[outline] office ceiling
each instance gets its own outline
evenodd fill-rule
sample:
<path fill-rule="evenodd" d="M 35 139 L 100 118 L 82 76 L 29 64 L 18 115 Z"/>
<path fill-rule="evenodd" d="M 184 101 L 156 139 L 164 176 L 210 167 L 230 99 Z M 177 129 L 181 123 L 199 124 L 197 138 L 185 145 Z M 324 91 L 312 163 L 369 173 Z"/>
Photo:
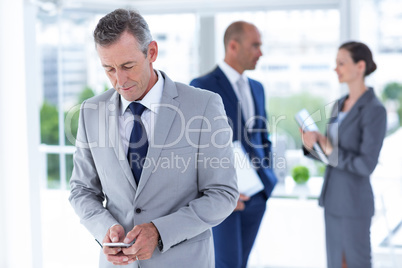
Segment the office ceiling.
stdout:
<path fill-rule="evenodd" d="M 114 1 L 106 0 L 25 0 L 33 4 L 39 6 L 45 10 L 51 10 L 56 8 L 71 9 L 78 9 L 103 10 L 108 11 L 120 7 L 127 7 L 134 8 L 145 13 L 176 13 L 185 12 L 212 13 L 218 11 L 229 11 L 249 9 L 249 10 L 265 8 L 266 9 L 276 9 L 297 8 L 299 9 L 316 7 L 337 7 L 343 0 L 246 0 L 248 1 L 240 0 L 112 0 Z"/>

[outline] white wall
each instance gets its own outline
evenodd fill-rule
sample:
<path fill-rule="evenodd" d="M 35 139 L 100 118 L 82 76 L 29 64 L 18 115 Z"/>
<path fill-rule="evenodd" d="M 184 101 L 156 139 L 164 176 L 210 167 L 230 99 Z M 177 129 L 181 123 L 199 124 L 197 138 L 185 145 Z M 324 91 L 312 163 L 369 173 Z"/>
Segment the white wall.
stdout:
<path fill-rule="evenodd" d="M 40 225 L 33 225 L 41 215 L 33 215 L 32 207 L 39 207 L 34 198 L 39 193 L 32 190 L 35 168 L 29 169 L 30 163 L 28 159 L 32 159 L 31 148 L 38 145 L 32 142 L 35 135 L 30 134 L 37 132 L 37 122 L 32 122 L 32 105 L 28 101 L 35 92 L 33 85 L 28 82 L 26 69 L 28 65 L 26 54 L 28 46 L 35 45 L 25 38 L 24 18 L 28 17 L 33 18 L 26 11 L 23 0 L 6 0 L 0 2 L 0 110 L 0 124 L 1 128 L 0 135 L 0 235 L 1 239 L 0 248 L 0 267 L 4 268 L 31 267 L 40 267 L 41 252 L 40 247 L 40 240 L 33 239 L 40 231 Z M 38 250 L 33 254 L 33 245 L 39 242 Z M 32 20 L 26 20 L 33 29 L 35 25 Z M 34 69 L 29 71 L 35 73 Z M 28 90 L 32 93 L 27 94 Z"/>

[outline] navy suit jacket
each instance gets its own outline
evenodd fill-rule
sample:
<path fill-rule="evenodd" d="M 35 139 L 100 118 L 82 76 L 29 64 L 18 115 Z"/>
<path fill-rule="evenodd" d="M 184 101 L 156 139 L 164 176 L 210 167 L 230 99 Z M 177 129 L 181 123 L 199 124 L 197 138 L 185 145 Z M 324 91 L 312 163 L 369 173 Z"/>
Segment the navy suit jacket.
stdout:
<path fill-rule="evenodd" d="M 268 200 L 276 183 L 277 179 L 272 169 L 273 163 L 271 148 L 271 143 L 268 137 L 268 122 L 265 107 L 265 96 L 263 87 L 261 83 L 255 80 L 248 78 L 254 102 L 255 110 L 255 120 L 252 132 L 247 132 L 238 99 L 229 81 L 221 69 L 218 67 L 211 72 L 201 77 L 195 79 L 191 81 L 190 85 L 212 91 L 219 94 L 222 98 L 229 121 L 230 125 L 233 130 L 233 141 L 240 140 L 250 158 L 264 186 L 264 192 Z"/>

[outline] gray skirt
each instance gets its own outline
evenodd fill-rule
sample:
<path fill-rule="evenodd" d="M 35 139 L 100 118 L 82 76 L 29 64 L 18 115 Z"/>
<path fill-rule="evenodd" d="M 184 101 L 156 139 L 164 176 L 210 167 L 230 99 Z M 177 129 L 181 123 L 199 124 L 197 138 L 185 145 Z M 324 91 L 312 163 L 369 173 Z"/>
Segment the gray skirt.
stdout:
<path fill-rule="evenodd" d="M 333 215 L 325 211 L 326 246 L 328 268 L 338 268 L 342 267 L 342 255 L 346 257 L 346 262 L 349 268 L 371 268 L 371 254 L 370 235 L 371 217 L 363 218 L 352 218 Z"/>

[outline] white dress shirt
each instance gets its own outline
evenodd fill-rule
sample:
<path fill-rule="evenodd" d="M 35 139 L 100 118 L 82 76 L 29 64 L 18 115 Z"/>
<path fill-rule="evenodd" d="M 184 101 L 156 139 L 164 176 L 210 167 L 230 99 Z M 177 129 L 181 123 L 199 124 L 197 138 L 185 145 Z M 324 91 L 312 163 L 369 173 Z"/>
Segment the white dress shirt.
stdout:
<path fill-rule="evenodd" d="M 218 65 L 228 79 L 236 95 L 242 106 L 243 116 L 246 122 L 249 120 L 251 121 L 246 124 L 249 130 L 252 128 L 254 120 L 249 119 L 254 118 L 255 114 L 255 109 L 254 102 L 249 83 L 247 76 L 244 73 L 240 74 L 233 68 L 224 61 L 218 64 Z M 242 90 L 243 91 L 241 94 L 238 85 L 238 80 L 242 78 L 244 87 Z"/>
<path fill-rule="evenodd" d="M 159 70 L 155 70 L 157 74 L 158 78 L 157 82 L 144 97 L 142 100 L 136 101 L 143 105 L 148 109 L 145 109 L 141 116 L 141 119 L 144 125 L 147 135 L 148 141 L 152 140 L 153 136 L 152 128 L 154 129 L 155 124 L 158 112 L 159 112 L 159 105 L 161 101 L 164 84 L 164 80 Z M 131 111 L 128 107 L 131 102 L 126 100 L 120 94 L 120 106 L 119 127 L 119 131 L 125 152 L 126 156 L 128 152 L 128 147 L 133 126 L 134 122 L 134 117 Z"/>

